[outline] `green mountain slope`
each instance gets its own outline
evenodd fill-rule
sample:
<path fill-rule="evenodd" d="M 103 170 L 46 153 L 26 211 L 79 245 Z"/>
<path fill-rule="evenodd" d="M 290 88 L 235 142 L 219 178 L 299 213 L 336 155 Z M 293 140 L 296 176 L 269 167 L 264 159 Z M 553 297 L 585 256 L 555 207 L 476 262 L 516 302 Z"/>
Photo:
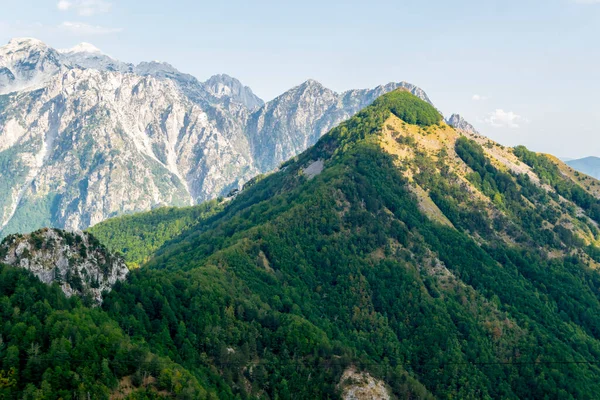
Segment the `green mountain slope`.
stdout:
<path fill-rule="evenodd" d="M 135 342 L 186 369 L 209 398 L 340 398 L 362 385 L 348 376 L 361 372 L 396 398 L 532 398 L 594 399 L 600 388 L 600 276 L 596 270 L 600 261 L 598 199 L 592 189 L 564 174 L 554 159 L 521 148 L 507 149 L 481 136 L 458 132 L 444 123 L 433 107 L 400 90 L 387 95 L 322 138 L 314 147 L 283 165 L 280 170 L 243 191 L 220 212 L 195 224 L 186 222 L 178 237 L 171 235 L 149 261 L 106 295 L 101 311 Z M 104 235 L 108 248 L 147 252 L 146 244 L 134 235 Z M 115 224 L 124 233 L 143 227 L 156 237 L 157 224 L 143 214 Z M 142 364 L 132 374 L 155 377 L 157 373 Z M 41 379 L 30 378 L 19 368 L 19 379 L 42 386 Z"/>
<path fill-rule="evenodd" d="M 179 208 L 171 207 L 165 207 L 144 213 L 124 216 L 101 222 L 87 230 L 102 242 L 107 244 L 110 250 L 122 254 L 130 268 L 136 268 L 143 263 L 149 260 L 153 253 L 170 240 L 178 236 L 191 227 L 200 224 L 206 219 L 216 214 L 223 209 L 223 202 L 219 200 L 212 200 L 196 206 Z"/>

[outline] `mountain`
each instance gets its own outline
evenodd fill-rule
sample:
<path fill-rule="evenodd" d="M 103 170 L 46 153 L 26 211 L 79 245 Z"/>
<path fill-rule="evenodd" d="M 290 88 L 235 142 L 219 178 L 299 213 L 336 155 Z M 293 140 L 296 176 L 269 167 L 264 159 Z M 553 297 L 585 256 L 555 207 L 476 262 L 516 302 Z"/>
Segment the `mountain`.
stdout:
<path fill-rule="evenodd" d="M 47 284 L 58 283 L 67 297 L 77 294 L 82 297 L 88 296 L 93 301 L 98 304 L 102 302 L 102 293 L 110 290 L 115 283 L 125 279 L 129 271 L 121 258 L 110 253 L 92 236 L 86 233 L 73 233 L 52 229 L 45 229 L 26 235 L 11 235 L 4 239 L 0 245 L 0 262 L 7 265 L 16 266 L 30 271 L 43 282 Z"/>
<path fill-rule="evenodd" d="M 578 171 L 586 174 L 597 179 L 600 179 L 600 158 L 596 157 L 588 157 L 580 159 L 570 160 L 566 162 L 569 166 Z"/>
<path fill-rule="evenodd" d="M 57 73 L 60 69 L 61 65 L 59 53 L 42 42 L 36 39 L 28 38 L 11 39 L 8 44 L 0 48 L 0 95 L 30 87 L 41 85 L 51 76 Z"/>
<path fill-rule="evenodd" d="M 229 99 L 244 105 L 251 110 L 264 105 L 264 101 L 254 94 L 250 88 L 241 84 L 238 80 L 225 74 L 220 74 L 212 77 L 204 83 L 205 88 L 215 97 Z"/>
<path fill-rule="evenodd" d="M 84 43 L 71 49 L 57 51 L 36 39 L 14 39 L 0 49 L 0 226 L 0 237 L 19 232 L 30 232 L 45 226 L 75 230 L 84 229 L 108 218 L 165 206 L 184 206 L 223 196 L 258 174 L 268 172 L 312 145 L 330 129 L 368 105 L 378 96 L 399 87 L 405 87 L 424 100 L 431 102 L 422 90 L 407 83 L 393 83 L 368 90 L 353 90 L 338 94 L 310 80 L 265 104 L 247 87 L 228 75 L 217 75 L 203 82 L 163 62 L 145 62 L 135 65 L 115 60 L 90 44 Z"/>
<path fill-rule="evenodd" d="M 454 114 L 445 121 L 450 126 L 451 126 L 458 130 L 471 134 L 480 134 L 469 122 L 467 122 L 464 118 L 458 114 Z"/>
<path fill-rule="evenodd" d="M 3 135 L 0 160 L 4 196 L 0 201 L 4 216 L 3 233 L 32 231 L 40 225 L 56 226 L 74 229 L 90 226 L 113 215 L 130 212 L 148 210 L 158 205 L 184 205 L 215 196 L 240 180 L 248 179 L 257 173 L 246 148 L 244 136 L 238 131 L 224 133 L 210 121 L 202 108 L 185 97 L 173 82 L 130 74 L 74 69 L 66 72 L 43 88 L 36 91 L 9 95 L 0 116 Z"/>
<path fill-rule="evenodd" d="M 0 329 L 8 350 L 0 355 L 4 371 L 14 366 L 15 384 L 7 390 L 14 397 L 47 393 L 101 393 L 100 399 L 130 390 L 157 396 L 191 398 L 432 398 L 593 399 L 600 388 L 600 272 L 600 195 L 596 179 L 570 174 L 570 168 L 554 157 L 529 151 L 525 147 L 506 148 L 486 138 L 450 127 L 430 104 L 399 89 L 384 96 L 319 139 L 313 147 L 284 163 L 278 171 L 251 182 L 235 197 L 213 205 L 161 210 L 106 221 L 91 229 L 110 250 L 121 251 L 128 260 L 150 257 L 104 297 L 101 309 L 68 308 L 63 299 L 30 281 L 26 271 L 1 270 L 2 309 Z M 111 333 L 100 347 L 91 339 L 100 320 Z M 29 328 L 52 333 L 52 340 L 24 334 Z M 23 287 L 34 287 L 38 297 L 26 296 Z M 153 248 L 140 239 L 146 232 Z M 19 363 L 22 354 L 30 354 L 27 363 Z M 126 357 L 120 348 L 130 348 Z"/>
<path fill-rule="evenodd" d="M 134 65 L 116 60 L 109 56 L 104 54 L 101 50 L 89 43 L 82 43 L 72 48 L 57 51 L 60 53 L 62 63 L 70 67 L 86 69 L 96 69 L 102 71 L 110 71 L 126 73 L 129 72 L 133 72 Z"/>

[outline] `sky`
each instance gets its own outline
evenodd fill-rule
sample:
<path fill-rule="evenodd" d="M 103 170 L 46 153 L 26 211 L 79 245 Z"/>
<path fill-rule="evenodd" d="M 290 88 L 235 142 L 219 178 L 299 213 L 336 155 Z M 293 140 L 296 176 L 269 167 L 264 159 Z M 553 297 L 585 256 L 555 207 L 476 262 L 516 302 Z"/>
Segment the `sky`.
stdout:
<path fill-rule="evenodd" d="M 266 101 L 311 78 L 336 91 L 372 87 L 394 81 L 408 81 L 424 89 L 437 107 L 446 115 L 459 112 L 483 134 L 505 145 L 523 144 L 531 149 L 571 158 L 600 155 L 600 0 L 420 0 L 416 1 L 388 0 L 218 1 L 184 0 L 0 0 L 0 45 L 13 37 L 35 37 L 55 48 L 68 48 L 85 41 L 93 44 L 117 59 L 134 63 L 151 60 L 165 61 L 201 80 L 218 73 L 226 73 L 237 78 Z"/>

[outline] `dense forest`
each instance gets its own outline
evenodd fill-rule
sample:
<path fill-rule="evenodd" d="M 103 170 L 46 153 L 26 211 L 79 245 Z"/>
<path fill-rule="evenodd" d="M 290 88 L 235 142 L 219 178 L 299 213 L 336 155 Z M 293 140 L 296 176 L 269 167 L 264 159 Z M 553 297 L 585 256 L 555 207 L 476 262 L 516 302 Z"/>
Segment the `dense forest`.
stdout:
<path fill-rule="evenodd" d="M 132 386 L 129 395 L 130 399 L 154 398 L 154 393 L 172 389 L 179 397 L 193 399 L 206 394 L 193 375 L 167 358 L 151 353 L 146 344 L 131 339 L 107 313 L 97 308 L 84 307 L 79 297 L 66 298 L 56 285 L 49 287 L 24 270 L 0 265 L 0 358 L 2 362 L 0 376 L 0 398 L 37 399 L 70 399 L 107 398 L 115 391 L 123 377 L 132 378 L 138 388 Z M 141 364 L 154 379 L 149 379 L 140 373 Z"/>
<path fill-rule="evenodd" d="M 99 398 L 150 398 L 289 399 L 340 398 L 349 382 L 340 382 L 348 368 L 366 372 L 385 383 L 390 394 L 399 399 L 595 399 L 600 388 L 600 275 L 595 267 L 600 260 L 597 199 L 562 175 L 543 157 L 520 147 L 509 153 L 532 173 L 508 169 L 490 156 L 492 149 L 447 127 L 434 107 L 401 90 L 388 94 L 323 137 L 314 147 L 281 166 L 280 171 L 250 185 L 231 201 L 183 209 L 164 209 L 105 222 L 90 230 L 109 248 L 122 253 L 136 268 L 105 297 L 101 307 L 87 308 L 76 297 L 65 298 L 59 289 L 38 283 L 28 272 L 5 267 L 0 272 L 1 384 L 5 398 L 78 399 L 91 392 Z M 424 195 L 444 217 L 444 223 L 431 217 L 422 206 Z M 314 176 L 303 171 L 317 160 L 324 161 L 324 170 Z M 393 139 L 393 151 L 385 151 L 386 135 Z"/>

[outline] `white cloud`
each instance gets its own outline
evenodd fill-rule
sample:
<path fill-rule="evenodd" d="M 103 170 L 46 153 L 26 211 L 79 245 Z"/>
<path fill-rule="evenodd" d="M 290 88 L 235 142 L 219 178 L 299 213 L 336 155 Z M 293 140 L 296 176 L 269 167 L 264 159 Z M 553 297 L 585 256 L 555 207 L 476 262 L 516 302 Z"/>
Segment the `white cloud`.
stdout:
<path fill-rule="evenodd" d="M 83 16 L 91 16 L 102 13 L 107 13 L 111 11 L 112 5 L 110 2 L 102 0 L 60 0 L 57 4 L 57 8 L 62 11 L 74 10 L 78 15 Z"/>
<path fill-rule="evenodd" d="M 92 25 L 80 22 L 70 22 L 66 21 L 59 25 L 59 29 L 75 34 L 80 35 L 102 35 L 118 33 L 124 30 L 121 28 L 104 27 L 102 26 Z"/>
<path fill-rule="evenodd" d="M 519 128 L 521 123 L 528 122 L 527 119 L 511 111 L 505 111 L 502 109 L 496 109 L 495 111 L 489 114 L 485 121 L 487 123 L 494 127 Z"/>
<path fill-rule="evenodd" d="M 58 2 L 57 7 L 57 8 L 62 11 L 66 11 L 71 7 L 72 3 L 66 0 L 62 0 Z"/>
<path fill-rule="evenodd" d="M 475 93 L 472 97 L 472 100 L 475 101 L 483 101 L 488 99 L 488 97 L 476 94 Z"/>

